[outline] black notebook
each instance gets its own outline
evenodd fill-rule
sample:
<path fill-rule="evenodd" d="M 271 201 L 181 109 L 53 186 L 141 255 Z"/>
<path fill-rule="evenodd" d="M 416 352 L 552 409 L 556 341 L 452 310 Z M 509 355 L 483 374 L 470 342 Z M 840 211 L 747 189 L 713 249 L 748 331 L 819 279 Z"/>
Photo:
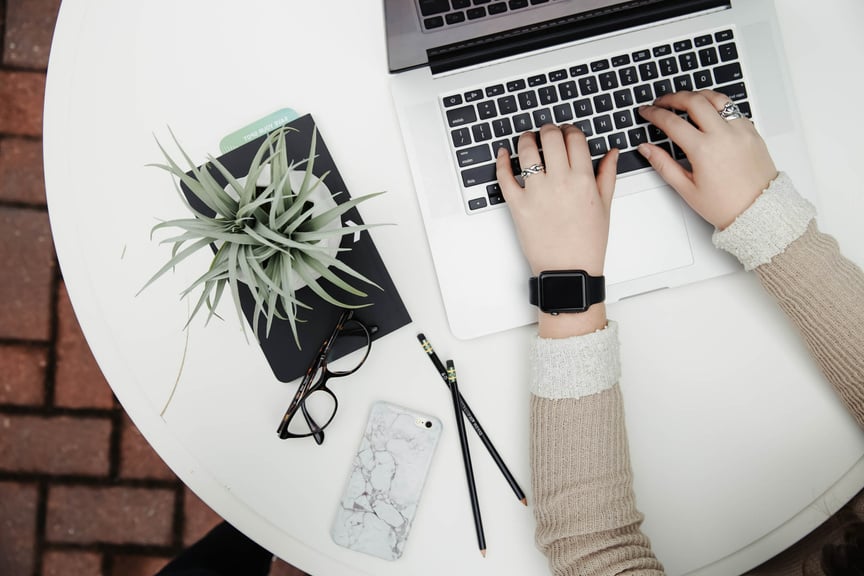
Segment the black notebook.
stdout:
<path fill-rule="evenodd" d="M 348 293 L 323 278 L 318 280 L 324 289 L 339 301 L 354 305 L 369 305 L 355 310 L 355 318 L 374 329 L 372 337 L 375 341 L 412 321 L 367 230 L 341 237 L 340 248 L 351 248 L 338 254 L 338 259 L 376 283 L 381 289 L 333 269 L 336 275 L 368 295 L 364 298 Z M 302 376 L 322 342 L 332 330 L 342 310 L 318 296 L 307 286 L 296 291 L 296 297 L 313 309 L 298 309 L 299 349 L 288 321 L 274 318 L 268 337 L 263 313 L 258 324 L 258 340 L 275 376 L 281 381 L 287 382 Z M 340 204 L 350 200 L 350 194 L 318 130 L 313 175 L 320 177 L 329 171 L 323 182 L 331 192 L 336 203 Z M 307 158 L 315 125 L 311 115 L 305 115 L 287 124 L 298 131 L 287 131 L 286 144 L 290 158 L 297 162 Z M 217 158 L 236 179 L 246 176 L 253 158 L 267 136 L 264 135 Z M 255 304 L 251 293 L 245 285 L 240 284 L 240 302 L 251 328 Z M 355 206 L 341 216 L 343 225 L 360 225 L 364 223 Z M 184 194 L 195 209 L 205 214 L 214 213 L 183 185 Z M 340 338 L 333 353 L 339 357 L 354 350 L 339 347 Z M 228 182 L 215 169 L 210 171 L 220 184 L 224 185 Z M 369 201 L 383 200 L 383 196 Z"/>

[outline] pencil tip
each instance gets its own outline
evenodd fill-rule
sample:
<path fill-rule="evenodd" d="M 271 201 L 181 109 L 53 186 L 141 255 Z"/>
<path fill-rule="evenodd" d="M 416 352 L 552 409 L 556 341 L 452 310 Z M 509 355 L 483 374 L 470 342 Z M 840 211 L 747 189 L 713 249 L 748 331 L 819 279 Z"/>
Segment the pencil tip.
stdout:
<path fill-rule="evenodd" d="M 522 498 L 521 501 L 522 504 L 527 507 L 528 506 L 527 502 L 527 498 Z"/>
<path fill-rule="evenodd" d="M 486 551 L 487 550 L 483 549 L 480 551 L 483 557 L 485 558 L 486 556 Z"/>

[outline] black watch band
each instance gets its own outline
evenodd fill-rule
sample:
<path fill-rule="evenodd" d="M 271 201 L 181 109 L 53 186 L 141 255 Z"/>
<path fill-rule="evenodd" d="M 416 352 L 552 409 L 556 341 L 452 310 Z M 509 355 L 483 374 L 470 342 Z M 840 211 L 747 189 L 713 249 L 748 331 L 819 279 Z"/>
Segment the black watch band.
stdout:
<path fill-rule="evenodd" d="M 541 311 L 554 315 L 562 313 L 575 313 L 587 311 L 591 305 L 605 301 L 605 276 L 592 276 L 583 270 L 556 270 L 554 271 L 543 271 L 538 276 L 529 278 L 529 302 L 539 307 Z"/>

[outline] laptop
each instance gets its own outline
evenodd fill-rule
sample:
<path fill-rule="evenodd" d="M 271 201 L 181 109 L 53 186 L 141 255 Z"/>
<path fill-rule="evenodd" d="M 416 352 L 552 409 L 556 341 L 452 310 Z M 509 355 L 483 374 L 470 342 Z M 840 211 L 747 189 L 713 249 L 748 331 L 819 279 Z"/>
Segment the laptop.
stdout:
<path fill-rule="evenodd" d="M 606 262 L 607 302 L 701 281 L 741 269 L 736 260 L 711 245 L 712 228 L 688 208 L 634 150 L 644 140 L 664 147 L 686 166 L 686 157 L 659 129 L 644 122 L 635 109 L 667 91 L 707 89 L 725 92 L 756 124 L 780 169 L 788 171 L 805 194 L 813 189 L 806 148 L 796 110 L 773 0 L 383 0 L 391 89 L 449 325 L 456 338 L 469 339 L 536 322 L 536 309 L 527 302 L 530 271 L 520 249 L 510 216 L 495 178 L 494 158 L 498 147 L 507 147 L 515 156 L 517 135 L 549 122 L 575 124 L 585 132 L 595 164 L 611 146 L 621 150 Z"/>

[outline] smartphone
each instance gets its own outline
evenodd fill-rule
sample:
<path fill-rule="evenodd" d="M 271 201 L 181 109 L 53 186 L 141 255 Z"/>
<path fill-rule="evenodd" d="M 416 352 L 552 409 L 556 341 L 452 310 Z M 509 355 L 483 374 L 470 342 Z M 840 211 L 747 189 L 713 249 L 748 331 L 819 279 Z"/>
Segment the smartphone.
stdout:
<path fill-rule="evenodd" d="M 331 528 L 331 536 L 334 542 L 347 548 L 389 560 L 400 558 L 407 540 L 425 481 L 442 429 L 441 422 L 437 418 L 386 402 L 373 403 L 361 441 L 352 462 L 351 471 Z"/>

